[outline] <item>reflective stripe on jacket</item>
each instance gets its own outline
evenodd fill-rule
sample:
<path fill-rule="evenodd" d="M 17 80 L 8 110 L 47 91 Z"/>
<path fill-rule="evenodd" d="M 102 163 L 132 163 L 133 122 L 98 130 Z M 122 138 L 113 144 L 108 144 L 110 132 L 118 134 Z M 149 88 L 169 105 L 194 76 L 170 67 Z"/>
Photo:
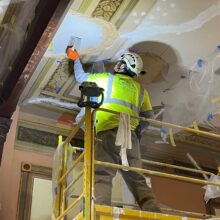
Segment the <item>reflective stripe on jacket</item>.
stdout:
<path fill-rule="evenodd" d="M 140 84 L 135 81 L 129 76 L 124 75 L 120 74 L 115 74 L 115 75 L 108 73 L 99 73 L 95 74 L 89 74 L 86 80 L 96 82 L 99 87 L 104 88 L 104 102 L 101 107 L 106 109 L 113 110 L 119 112 L 123 112 L 131 115 L 138 116 L 140 112 L 152 110 L 152 108 L 148 94 L 146 90 L 142 88 Z M 110 113 L 98 111 L 96 115 L 96 132 L 107 130 L 118 127 L 119 120 L 119 116 Z M 139 120 L 131 118 L 131 129 L 135 130 L 139 122 Z"/>

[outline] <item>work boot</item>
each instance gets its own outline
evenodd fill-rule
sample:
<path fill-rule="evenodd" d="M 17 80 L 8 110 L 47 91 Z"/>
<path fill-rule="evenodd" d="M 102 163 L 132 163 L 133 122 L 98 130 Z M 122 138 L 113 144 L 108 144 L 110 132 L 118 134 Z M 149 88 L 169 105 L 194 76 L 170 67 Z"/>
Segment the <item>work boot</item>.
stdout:
<path fill-rule="evenodd" d="M 156 200 L 154 199 L 150 199 L 152 200 L 142 201 L 142 204 L 140 206 L 141 210 L 145 211 L 154 212 L 160 213 L 162 212 Z"/>

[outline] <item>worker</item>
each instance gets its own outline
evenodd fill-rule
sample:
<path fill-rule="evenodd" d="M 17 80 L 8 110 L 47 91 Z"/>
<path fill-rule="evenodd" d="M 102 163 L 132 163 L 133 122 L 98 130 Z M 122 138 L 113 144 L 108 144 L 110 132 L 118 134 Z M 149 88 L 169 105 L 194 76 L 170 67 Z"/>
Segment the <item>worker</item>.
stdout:
<path fill-rule="evenodd" d="M 141 58 L 138 54 L 129 52 L 123 55 L 114 67 L 114 73 L 95 73 L 91 74 L 85 73 L 80 62 L 78 53 L 70 48 L 67 48 L 67 56 L 74 61 L 74 67 L 75 79 L 80 83 L 87 81 L 96 82 L 99 87 L 104 88 L 104 101 L 101 107 L 107 109 L 130 114 L 128 115 L 142 116 L 147 118 L 152 116 L 152 108 L 147 91 L 137 82 L 132 78 L 138 76 L 142 72 L 143 63 Z M 97 139 L 94 152 L 96 160 L 117 164 L 121 164 L 120 147 L 115 144 L 120 117 L 115 114 L 99 111 L 96 114 L 96 134 Z M 159 206 L 151 190 L 146 183 L 144 176 L 133 171 L 121 170 L 121 173 L 129 189 L 134 196 L 140 208 L 145 211 L 160 212 Z M 95 166 L 95 203 L 103 205 L 111 205 L 112 183 L 112 178 L 117 174 L 117 169 L 100 166 Z M 140 124 L 138 119 L 131 118 L 130 120 L 132 148 L 127 150 L 127 158 L 129 166 L 141 168 L 142 166 L 140 158 L 140 145 L 138 137 L 140 138 L 141 130 L 147 124 L 141 123 Z"/>

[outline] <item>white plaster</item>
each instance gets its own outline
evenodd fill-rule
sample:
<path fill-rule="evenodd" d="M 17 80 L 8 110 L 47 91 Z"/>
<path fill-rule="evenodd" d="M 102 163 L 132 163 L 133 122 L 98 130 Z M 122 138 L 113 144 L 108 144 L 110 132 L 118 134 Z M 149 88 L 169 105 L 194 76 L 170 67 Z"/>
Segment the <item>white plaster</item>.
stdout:
<path fill-rule="evenodd" d="M 154 15 L 151 15 L 150 14 L 149 19 L 154 20 L 155 18 L 155 16 Z"/>
<path fill-rule="evenodd" d="M 67 14 L 64 19 L 53 40 L 53 48 L 44 55 L 53 57 L 54 56 L 60 57 L 65 56 L 65 50 L 70 38 L 73 36 L 81 39 L 79 51 L 80 55 L 86 54 L 86 55 L 95 53 L 100 52 L 109 47 L 118 36 L 118 32 L 114 25 L 109 22 L 107 22 L 103 19 L 99 18 L 92 18 L 88 16 L 77 13 L 70 13 Z M 74 24 L 81 24 L 79 25 L 72 25 Z"/>
<path fill-rule="evenodd" d="M 7 6 L 10 2 L 10 0 L 1 0 L 0 2 L 0 6 Z"/>
<path fill-rule="evenodd" d="M 137 16 L 137 12 L 133 12 L 132 15 L 132 16 L 136 17 Z"/>
<path fill-rule="evenodd" d="M 0 14 L 4 13 L 3 12 L 3 9 L 0 5 Z"/>
<path fill-rule="evenodd" d="M 184 23 L 177 25 L 163 25 L 163 26 L 151 24 L 149 21 L 145 22 L 142 22 L 134 31 L 123 34 L 121 37 L 130 38 L 137 42 L 144 39 L 145 40 L 154 36 L 164 34 L 171 34 L 169 33 L 178 34 L 183 33 L 190 32 L 202 27 L 203 25 L 211 20 L 218 15 L 220 15 L 220 3 L 218 4 L 214 4 L 202 12 L 197 16 L 193 19 Z M 149 19 L 153 20 L 155 17 L 152 15 L 150 15 Z"/>
<path fill-rule="evenodd" d="M 135 19 L 134 22 L 135 24 L 139 24 L 140 22 L 140 20 L 139 19 Z"/>
<path fill-rule="evenodd" d="M 161 9 L 159 6 L 156 8 L 156 12 L 157 10 L 158 12 L 162 10 Z"/>
<path fill-rule="evenodd" d="M 37 104 L 46 103 L 50 104 L 64 108 L 69 109 L 73 109 L 80 110 L 80 109 L 77 104 L 73 103 L 65 102 L 52 98 L 36 97 L 37 98 L 32 98 L 25 100 L 24 99 L 24 104 Z"/>
<path fill-rule="evenodd" d="M 174 3 L 170 3 L 170 7 L 173 8 L 177 7 L 176 6 L 176 4 Z"/>
<path fill-rule="evenodd" d="M 166 12 L 164 12 L 163 11 L 162 16 L 164 16 L 164 17 L 168 15 L 168 13 Z"/>

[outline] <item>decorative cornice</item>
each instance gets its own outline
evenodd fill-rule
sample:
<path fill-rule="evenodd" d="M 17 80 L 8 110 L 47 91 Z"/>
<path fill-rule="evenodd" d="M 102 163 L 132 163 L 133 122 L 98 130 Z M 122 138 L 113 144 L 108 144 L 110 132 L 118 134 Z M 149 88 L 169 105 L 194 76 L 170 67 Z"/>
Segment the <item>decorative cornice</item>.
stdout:
<path fill-rule="evenodd" d="M 54 133 L 40 129 L 31 128 L 27 126 L 23 125 L 18 125 L 16 139 L 16 144 L 17 148 L 26 150 L 30 150 L 45 153 L 54 152 L 58 145 L 58 138 L 59 134 Z M 82 140 L 75 138 L 71 139 L 71 144 L 75 146 L 82 147 L 84 145 Z M 63 139 L 67 137 L 63 135 Z"/>
<path fill-rule="evenodd" d="M 30 128 L 22 126 L 18 126 L 17 133 L 17 140 L 35 144 L 42 145 L 54 148 L 58 147 L 57 146 L 58 135 L 56 134 L 40 130 Z"/>
<path fill-rule="evenodd" d="M 72 71 L 70 71 L 69 64 L 69 59 L 65 58 L 61 60 L 53 75 L 52 75 L 47 84 L 44 88 L 44 90 L 52 92 L 56 94 L 58 94 L 64 85 L 71 76 L 72 78 Z"/>
<path fill-rule="evenodd" d="M 115 13 L 118 9 L 121 4 L 124 0 L 101 0 L 95 9 L 92 14 L 93 17 L 101 17 L 105 19 L 106 21 L 110 21 L 112 17 L 113 17 Z"/>

